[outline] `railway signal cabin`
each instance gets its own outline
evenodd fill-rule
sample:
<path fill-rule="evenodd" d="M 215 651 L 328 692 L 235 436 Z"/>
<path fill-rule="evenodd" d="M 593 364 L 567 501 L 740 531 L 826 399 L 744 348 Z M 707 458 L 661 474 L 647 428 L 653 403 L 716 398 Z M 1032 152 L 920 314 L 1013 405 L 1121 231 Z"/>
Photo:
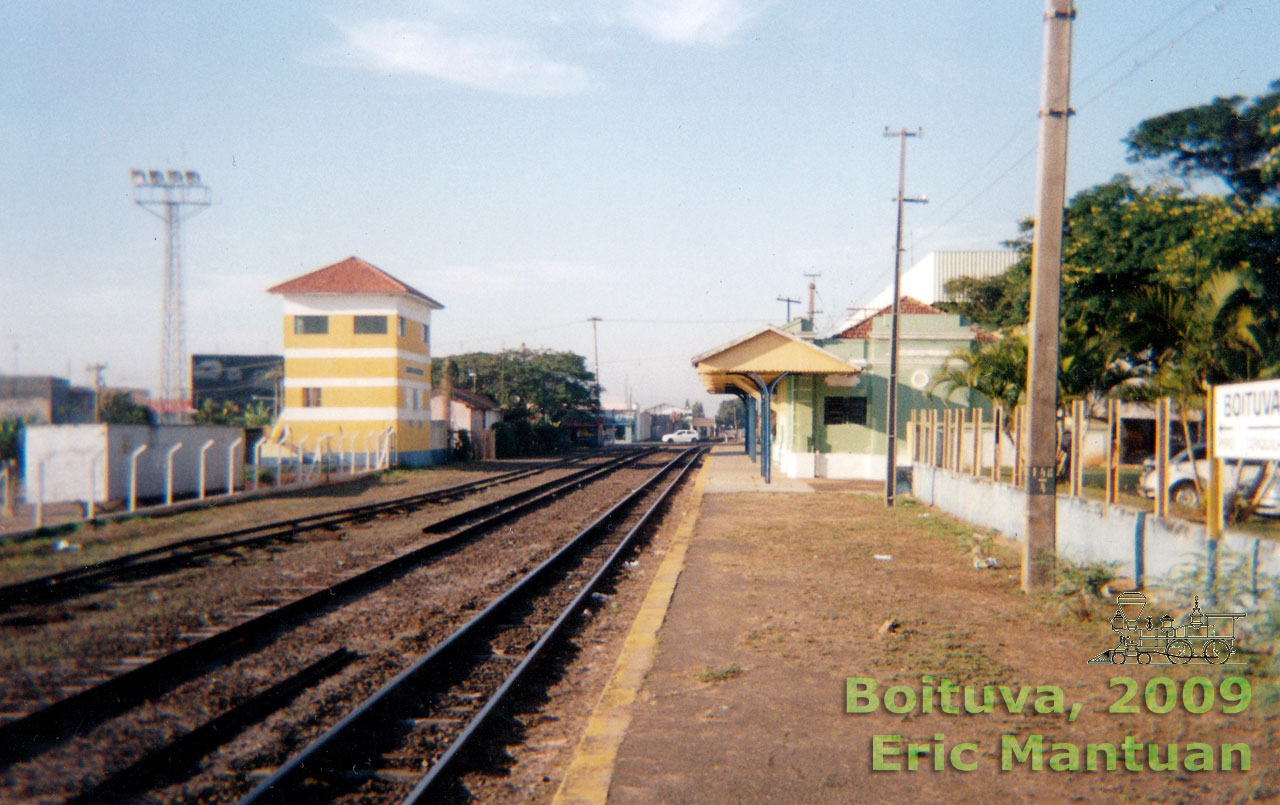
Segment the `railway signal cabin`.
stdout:
<path fill-rule="evenodd" d="M 274 286 L 267 291 L 282 296 L 284 320 L 284 401 L 280 422 L 289 429 L 289 441 L 309 452 L 323 443 L 322 451 L 365 449 L 369 445 L 389 444 L 403 466 L 423 466 L 444 460 L 443 432 L 433 439 L 430 406 L 431 379 L 430 342 L 431 313 L 444 305 L 358 257 L 352 257 Z"/>

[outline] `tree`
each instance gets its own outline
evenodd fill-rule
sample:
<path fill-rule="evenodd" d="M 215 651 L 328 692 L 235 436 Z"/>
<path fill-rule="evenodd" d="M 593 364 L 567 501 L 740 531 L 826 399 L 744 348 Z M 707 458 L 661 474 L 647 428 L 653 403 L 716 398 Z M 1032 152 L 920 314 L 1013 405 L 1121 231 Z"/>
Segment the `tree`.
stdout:
<path fill-rule="evenodd" d="M 108 424 L 155 424 L 154 416 L 150 409 L 135 402 L 127 393 L 119 391 L 107 391 L 102 396 L 99 408 L 99 421 Z"/>
<path fill-rule="evenodd" d="M 499 404 L 506 420 L 524 419 L 558 425 L 576 418 L 593 415 L 598 411 L 594 374 L 587 370 L 585 357 L 571 352 L 520 349 L 493 353 L 469 353 L 451 356 L 449 372 L 455 387 L 475 389 L 490 396 Z M 444 359 L 433 359 L 433 382 L 438 384 L 443 381 Z"/>
<path fill-rule="evenodd" d="M 11 461 L 16 461 L 21 455 L 24 421 L 17 416 L 9 415 L 0 419 L 0 462 Z"/>
<path fill-rule="evenodd" d="M 1264 376 L 1280 372 L 1280 224 L 1280 209 L 1264 206 L 1246 210 L 1217 197 L 1188 197 L 1177 189 L 1135 188 L 1127 177 L 1121 176 L 1075 195 L 1067 209 L 1061 297 L 1062 390 L 1065 398 L 1106 394 L 1118 386 L 1157 373 L 1160 364 L 1189 351 L 1182 346 L 1189 332 L 1176 318 L 1150 316 L 1151 295 L 1191 303 L 1217 275 L 1231 274 L 1234 289 L 1219 305 L 1198 308 L 1233 317 L 1232 325 L 1218 320 L 1219 331 L 1232 330 L 1233 338 L 1214 342 L 1213 365 L 1204 367 L 1203 377 L 1209 382 Z M 989 328 L 1009 332 L 1026 324 L 1030 262 L 1029 225 L 1024 221 L 1020 239 L 1012 243 L 1024 256 L 1001 277 L 947 284 L 964 295 L 961 301 L 945 306 Z"/>
<path fill-rule="evenodd" d="M 735 398 L 722 400 L 719 405 L 715 419 L 719 426 L 744 427 L 746 416 L 745 405 L 741 399 Z"/>
<path fill-rule="evenodd" d="M 1247 101 L 1243 96 L 1216 97 L 1208 104 L 1182 109 L 1142 121 L 1126 138 L 1130 162 L 1163 161 L 1177 174 L 1187 178 L 1213 177 L 1223 181 L 1237 200 L 1252 207 L 1268 197 L 1280 199 L 1280 79 L 1269 84 L 1269 92 Z"/>
<path fill-rule="evenodd" d="M 698 418 L 705 417 L 705 410 L 702 401 L 695 401 L 690 408 L 691 412 L 691 416 Z"/>

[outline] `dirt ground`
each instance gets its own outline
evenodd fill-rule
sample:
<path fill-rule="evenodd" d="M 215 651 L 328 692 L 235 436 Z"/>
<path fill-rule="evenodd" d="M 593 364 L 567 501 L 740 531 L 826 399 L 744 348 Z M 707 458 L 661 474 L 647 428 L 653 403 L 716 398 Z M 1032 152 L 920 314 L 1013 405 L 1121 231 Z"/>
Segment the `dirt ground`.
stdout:
<path fill-rule="evenodd" d="M 1148 680 L 1204 677 L 1214 686 L 1248 669 L 1234 666 L 1088 666 L 1087 660 L 1115 643 L 1104 621 L 1061 615 L 1059 598 L 1029 598 L 1020 592 L 1016 553 L 998 546 L 999 570 L 975 570 L 969 552 L 973 529 L 909 501 L 891 511 L 876 496 L 827 484 L 811 495 L 708 495 L 663 631 L 658 656 L 637 701 L 612 781 L 609 800 L 621 803 L 682 802 L 988 802 L 998 800 L 1202 802 L 1273 801 L 1280 797 L 1274 711 L 1261 704 L 1263 680 L 1250 676 L 1256 699 L 1242 714 L 1223 714 L 1221 700 L 1206 713 L 1195 715 L 1180 705 L 1166 714 L 1108 712 L 1124 691 L 1108 684 L 1113 676 L 1137 679 L 1139 706 Z M 1023 712 L 1007 713 L 999 694 L 991 714 L 906 713 L 846 713 L 846 679 L 857 676 L 875 681 L 878 695 L 891 685 L 906 685 L 921 697 L 926 675 L 967 685 L 1033 686 Z M 1250 748 L 1250 771 L 1153 771 L 1141 750 L 1142 771 L 1126 771 L 1122 743 L 1129 734 L 1141 743 L 1158 742 L 1163 763 L 1169 743 L 1181 746 L 1183 760 L 1193 741 L 1211 745 L 1216 766 L 1221 744 L 1242 743 Z M 1045 768 L 1001 770 L 1002 735 L 1024 742 L 1034 733 L 1044 736 Z M 872 740 L 880 734 L 928 746 L 915 771 L 907 770 L 907 753 L 885 758 L 900 770 L 872 770 Z M 938 739 L 949 749 L 967 741 L 977 748 L 957 757 L 977 765 L 973 771 L 933 770 L 932 747 Z M 1111 743 L 1121 747 L 1116 771 L 1085 771 L 1086 744 Z M 1066 713 L 1079 703 L 1078 718 L 1033 712 L 1038 686 L 1060 687 Z M 1048 767 L 1054 742 L 1080 746 L 1080 771 Z M 891 618 L 898 626 L 879 633 Z"/>

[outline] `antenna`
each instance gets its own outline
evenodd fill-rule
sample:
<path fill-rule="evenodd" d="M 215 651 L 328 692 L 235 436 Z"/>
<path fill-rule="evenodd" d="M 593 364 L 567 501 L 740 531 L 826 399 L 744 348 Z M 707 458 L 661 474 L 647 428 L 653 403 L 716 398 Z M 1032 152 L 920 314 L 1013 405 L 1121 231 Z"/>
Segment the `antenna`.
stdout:
<path fill-rule="evenodd" d="M 199 174 L 194 171 L 135 169 L 130 171 L 133 202 L 165 222 L 165 254 L 163 275 L 162 334 L 158 410 L 164 422 L 179 422 L 191 407 L 190 369 L 185 347 L 185 329 L 183 313 L 182 222 L 210 205 L 210 189 L 202 183 Z"/>

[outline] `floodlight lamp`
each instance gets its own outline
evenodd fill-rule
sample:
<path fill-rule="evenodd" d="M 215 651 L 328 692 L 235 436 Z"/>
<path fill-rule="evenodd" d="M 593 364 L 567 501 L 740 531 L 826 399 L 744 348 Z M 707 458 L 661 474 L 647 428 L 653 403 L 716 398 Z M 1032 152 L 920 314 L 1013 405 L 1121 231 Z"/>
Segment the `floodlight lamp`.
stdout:
<path fill-rule="evenodd" d="M 149 176 L 149 183 L 152 185 L 158 185 L 162 186 L 164 183 L 164 175 L 162 171 L 156 170 L 151 170 L 148 172 Z"/>
<path fill-rule="evenodd" d="M 137 186 L 145 184 L 147 180 L 146 172 L 142 170 L 132 169 L 130 173 L 131 180 L 133 185 Z"/>
<path fill-rule="evenodd" d="M 186 171 L 185 174 L 186 184 L 193 186 L 199 186 L 201 183 L 199 174 L 194 171 Z"/>
<path fill-rule="evenodd" d="M 176 170 L 169 170 L 167 173 L 168 184 L 174 186 L 178 186 L 183 184 L 183 176 L 181 172 Z"/>

